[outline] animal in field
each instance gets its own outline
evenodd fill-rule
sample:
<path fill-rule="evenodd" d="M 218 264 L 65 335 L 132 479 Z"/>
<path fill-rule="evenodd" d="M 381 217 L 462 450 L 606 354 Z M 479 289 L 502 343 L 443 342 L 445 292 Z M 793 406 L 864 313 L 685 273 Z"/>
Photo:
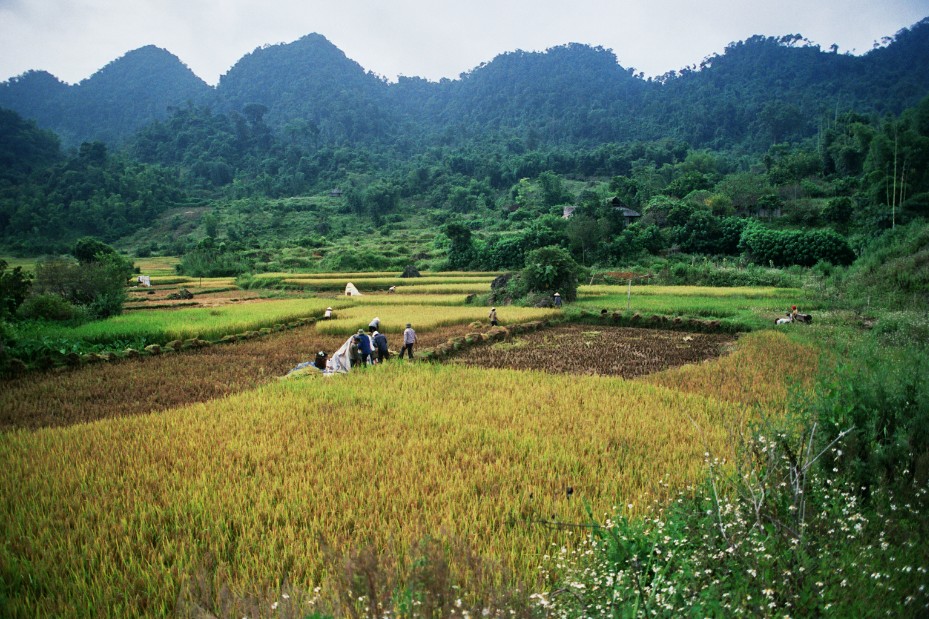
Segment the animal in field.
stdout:
<path fill-rule="evenodd" d="M 786 317 L 775 319 L 775 325 L 781 325 L 791 323 L 796 321 L 807 324 L 811 324 L 812 320 L 812 316 L 809 314 L 786 312 Z"/>

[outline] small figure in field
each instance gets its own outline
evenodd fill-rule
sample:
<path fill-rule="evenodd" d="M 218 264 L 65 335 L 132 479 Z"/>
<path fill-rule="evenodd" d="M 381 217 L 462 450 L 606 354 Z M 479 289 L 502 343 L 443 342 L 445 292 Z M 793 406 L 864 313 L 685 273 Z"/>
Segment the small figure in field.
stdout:
<path fill-rule="evenodd" d="M 389 351 L 387 339 L 385 334 L 375 331 L 373 334 L 373 342 L 377 355 L 377 362 L 380 363 L 389 359 Z"/>
<path fill-rule="evenodd" d="M 317 369 L 321 370 L 325 370 L 326 368 L 328 356 L 324 351 L 319 351 L 316 355 L 313 364 Z"/>
<path fill-rule="evenodd" d="M 554 292 L 554 305 L 555 307 L 560 309 L 562 306 L 562 299 L 560 293 L 556 292 L 555 294 Z"/>
<path fill-rule="evenodd" d="M 361 365 L 360 347 L 360 337 L 356 334 L 352 339 L 349 349 L 349 358 L 351 367 L 356 367 Z"/>
<path fill-rule="evenodd" d="M 327 320 L 331 319 L 333 314 L 333 310 L 331 307 L 327 307 L 324 313 L 324 319 Z"/>
<path fill-rule="evenodd" d="M 785 318 L 779 318 L 775 320 L 775 325 L 781 325 L 791 323 L 793 322 L 792 312 L 787 312 Z"/>
<path fill-rule="evenodd" d="M 404 357 L 404 353 L 408 351 L 409 359 L 413 359 L 414 344 L 416 343 L 416 335 L 415 330 L 411 327 L 411 323 L 407 323 L 406 328 L 403 333 L 403 346 L 399 355 L 400 360 Z"/>
<path fill-rule="evenodd" d="M 812 317 L 810 314 L 800 313 L 796 305 L 793 305 L 790 313 L 792 321 L 805 323 L 809 325 L 812 321 Z"/>
<path fill-rule="evenodd" d="M 369 323 L 368 330 L 372 334 L 380 328 L 380 320 L 377 316 Z"/>
<path fill-rule="evenodd" d="M 498 319 L 496 309 L 495 307 L 492 307 L 489 316 L 491 326 L 497 326 L 498 324 Z"/>
<path fill-rule="evenodd" d="M 358 347 L 359 349 L 360 365 L 371 363 L 371 354 L 373 351 L 371 339 L 368 335 L 364 333 L 362 329 L 359 329 L 357 336 L 359 342 Z"/>
<path fill-rule="evenodd" d="M 388 294 L 392 294 L 396 292 L 396 286 L 390 286 L 388 289 Z"/>

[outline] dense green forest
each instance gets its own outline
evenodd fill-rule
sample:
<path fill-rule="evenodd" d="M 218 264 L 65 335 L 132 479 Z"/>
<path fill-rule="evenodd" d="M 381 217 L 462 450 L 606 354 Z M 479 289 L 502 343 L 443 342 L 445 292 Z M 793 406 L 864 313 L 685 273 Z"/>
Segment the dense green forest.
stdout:
<path fill-rule="evenodd" d="M 508 52 L 451 81 L 402 78 L 395 85 L 362 69 L 319 34 L 246 54 L 211 90 L 169 53 L 150 46 L 127 54 L 78 85 L 68 86 L 35 71 L 0 85 L 0 150 L 0 249 L 16 254 L 64 253 L 80 237 L 93 236 L 133 254 L 187 254 L 208 247 L 218 262 L 245 270 L 426 267 L 520 269 L 528 251 L 559 244 L 584 266 L 630 265 L 654 257 L 710 256 L 769 266 L 847 265 L 886 230 L 928 216 L 929 200 L 929 18 L 860 58 L 820 49 L 797 36 L 751 37 L 690 68 L 650 80 L 620 66 L 610 50 L 571 43 L 542 53 Z"/>

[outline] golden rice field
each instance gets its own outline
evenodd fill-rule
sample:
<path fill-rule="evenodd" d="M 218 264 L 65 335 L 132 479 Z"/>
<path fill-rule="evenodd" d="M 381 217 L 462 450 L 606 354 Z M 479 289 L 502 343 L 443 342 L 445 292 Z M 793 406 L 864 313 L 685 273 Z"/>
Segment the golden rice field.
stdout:
<path fill-rule="evenodd" d="M 244 332 L 298 319 L 321 316 L 324 310 L 332 301 L 323 299 L 305 298 L 301 299 L 273 299 L 255 303 L 208 308 L 161 309 L 145 312 L 132 312 L 112 317 L 104 321 L 91 322 L 75 327 L 46 327 L 47 335 L 103 343 L 116 340 L 130 340 L 143 339 L 148 342 L 166 342 L 170 340 L 192 338 L 217 339 L 225 335 Z"/>
<path fill-rule="evenodd" d="M 802 291 L 798 289 L 767 287 L 750 287 L 746 286 L 736 287 L 682 286 L 634 285 L 630 287 L 620 284 L 613 285 L 605 284 L 598 285 L 580 285 L 578 291 L 579 296 L 629 294 L 639 296 L 662 296 L 667 295 L 682 296 L 766 298 L 796 298 L 802 296 Z"/>
<path fill-rule="evenodd" d="M 540 526 L 539 520 L 584 521 L 586 502 L 597 515 L 611 513 L 616 505 L 631 505 L 632 513 L 703 476 L 704 451 L 726 457 L 728 431 L 745 422 L 748 408 L 688 389 L 678 390 L 639 381 L 428 365 L 389 364 L 345 377 L 284 381 L 223 399 L 160 413 L 35 432 L 11 432 L 0 435 L 3 560 L 22 576 L 15 600 L 25 615 L 90 616 L 102 609 L 121 616 L 169 615 L 184 583 L 208 554 L 225 565 L 232 584 L 245 590 L 259 583 L 279 582 L 282 577 L 311 589 L 327 577 L 322 543 L 348 548 L 369 543 L 400 555 L 426 535 L 441 535 L 464 539 L 532 583 L 540 557 L 552 543 L 570 543 L 571 533 Z M 743 365 L 769 353 L 766 344 L 783 345 L 781 335 L 746 350 Z M 742 381 L 725 374 L 717 391 L 742 394 Z"/>
<path fill-rule="evenodd" d="M 490 282 L 478 280 L 476 278 L 455 283 L 438 283 L 418 282 L 414 285 L 396 284 L 395 293 L 406 295 L 431 294 L 485 294 L 490 292 Z M 343 290 L 345 284 L 339 284 L 332 286 L 326 285 L 325 280 L 309 280 L 287 279 L 282 282 L 290 286 L 315 290 L 328 291 Z M 364 283 L 356 284 L 362 296 L 385 293 L 392 284 L 392 279 L 373 285 Z M 438 278 L 432 280 L 438 281 Z"/>
<path fill-rule="evenodd" d="M 404 330 L 406 323 L 413 323 L 415 329 L 423 329 L 427 330 L 449 325 L 477 321 L 488 322 L 489 307 L 471 306 L 412 306 L 391 304 L 372 307 L 362 304 L 337 311 L 333 320 L 317 322 L 317 332 L 329 334 L 343 333 L 348 334 L 359 329 L 367 329 L 369 323 L 376 316 L 381 319 L 381 330 L 387 333 L 399 333 Z M 559 315 L 558 310 L 543 308 L 508 307 L 499 309 L 498 313 L 500 324 L 508 324 L 549 319 Z"/>
<path fill-rule="evenodd" d="M 256 274 L 255 279 L 282 279 L 291 278 L 336 280 L 346 282 L 358 279 L 403 279 L 400 272 L 393 271 L 391 272 L 354 272 L 320 273 L 269 272 Z M 450 278 L 456 280 L 464 278 L 492 279 L 501 273 L 494 272 L 472 271 L 438 271 L 434 272 L 425 272 L 424 277 Z M 423 278 L 407 278 L 405 282 L 415 282 Z"/>
<path fill-rule="evenodd" d="M 253 301 L 239 306 L 132 313 L 135 327 L 177 336 L 251 328 L 259 321 L 320 314 L 328 304 L 336 308 L 335 318 L 256 342 L 75 370 L 73 376 L 106 385 L 102 391 L 67 385 L 70 374 L 44 376 L 35 395 L 20 378 L 18 396 L 65 400 L 75 392 L 132 391 L 133 367 L 144 384 L 181 390 L 196 376 L 202 401 L 190 405 L 143 406 L 98 416 L 71 411 L 72 425 L 10 423 L 0 436 L 0 561 L 5 608 L 16 617 L 171 616 L 205 564 L 213 564 L 234 595 L 274 592 L 331 588 L 338 558 L 365 545 L 402 560 L 424 538 L 465 542 L 499 569 L 505 586 L 544 587 L 538 569 L 551 544 L 571 546 L 586 530 L 545 526 L 550 522 L 586 522 L 587 505 L 598 518 L 622 510 L 635 515 L 705 477 L 704 455 L 731 456 L 730 438 L 760 410 L 783 411 L 789 389 L 809 388 L 817 363 L 817 351 L 773 330 L 742 335 L 730 355 L 630 380 L 394 361 L 328 379 L 316 374 L 288 380 L 258 379 L 259 355 L 274 356 L 275 373 L 321 346 L 333 346 L 378 315 L 387 333 L 399 333 L 409 321 L 421 332 L 487 320 L 488 308 L 464 305 L 462 294 L 430 294 L 426 281 L 412 294 Z M 561 317 L 552 309 L 500 307 L 502 325 Z M 252 351 L 240 389 L 225 389 L 215 364 L 243 362 L 244 352 Z M 672 308 L 687 305 L 670 290 L 652 300 Z M 712 293 L 682 294 L 712 305 Z M 275 350 L 287 342 L 299 342 L 300 352 Z M 452 558 L 454 574 L 467 574 Z M 56 413 L 44 406 L 42 415 L 53 419 Z M 462 575 L 463 596 L 471 583 Z"/>
<path fill-rule="evenodd" d="M 176 273 L 175 268 L 180 261 L 178 257 L 167 256 L 163 257 L 157 257 L 135 258 L 134 263 L 140 270 L 140 274 L 152 276 L 169 276 Z"/>

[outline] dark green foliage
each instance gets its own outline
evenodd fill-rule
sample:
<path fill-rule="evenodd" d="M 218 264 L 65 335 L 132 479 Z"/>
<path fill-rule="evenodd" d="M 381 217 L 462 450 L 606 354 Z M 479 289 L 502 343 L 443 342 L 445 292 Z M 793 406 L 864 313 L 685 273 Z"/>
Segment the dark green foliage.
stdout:
<path fill-rule="evenodd" d="M 25 120 L 13 111 L 0 108 L 0 180 L 7 180 L 21 183 L 31 172 L 47 167 L 61 158 L 58 137 L 50 131 L 39 129 L 34 121 Z"/>
<path fill-rule="evenodd" d="M 820 440 L 825 445 L 846 428 L 854 428 L 840 453 L 828 453 L 825 466 L 836 466 L 848 472 L 855 485 L 867 493 L 878 487 L 891 488 L 909 487 L 912 483 L 925 484 L 929 481 L 929 384 L 925 379 L 929 372 L 929 349 L 910 345 L 903 348 L 885 347 L 870 341 L 842 354 L 842 361 L 837 368 L 829 372 L 811 405 L 824 430 Z"/>
<path fill-rule="evenodd" d="M 929 306 L 929 226 L 921 222 L 914 222 L 886 232 L 865 249 L 861 257 L 849 270 L 841 286 L 846 298 L 857 303 L 885 307 L 905 307 L 924 308 Z"/>
<path fill-rule="evenodd" d="M 37 294 L 52 294 L 60 296 L 72 304 L 84 307 L 91 317 L 102 318 L 121 313 L 123 304 L 127 298 L 126 285 L 126 261 L 118 255 L 104 255 L 99 260 L 86 264 L 66 259 L 47 259 L 37 263 L 34 289 Z"/>
<path fill-rule="evenodd" d="M 550 246 L 533 250 L 526 255 L 525 265 L 520 274 L 520 281 L 526 292 L 531 294 L 536 293 L 551 295 L 557 291 L 566 302 L 574 301 L 577 296 L 578 279 L 581 269 L 571 256 L 565 249 L 555 246 Z"/>
<path fill-rule="evenodd" d="M 733 474 L 724 475 L 713 460 L 707 482 L 645 520 L 629 518 L 621 512 L 607 525 L 592 524 L 590 549 L 556 556 L 562 580 L 553 589 L 557 592 L 571 591 L 573 595 L 551 595 L 554 616 L 594 616 L 609 608 L 611 617 L 748 616 L 876 616 L 888 613 L 898 616 L 921 616 L 929 599 L 925 590 L 929 579 L 919 567 L 929 556 L 922 541 L 927 529 L 925 493 L 897 494 L 881 489 L 866 506 L 859 502 L 854 481 L 816 456 L 833 455 L 846 448 L 844 441 L 811 450 L 812 429 L 808 424 L 799 434 L 765 427 L 743 443 Z"/>
<path fill-rule="evenodd" d="M 381 253 L 359 249 L 347 249 L 329 253 L 321 260 L 320 267 L 327 271 L 337 272 L 372 271 L 380 271 L 397 267 Z"/>
<path fill-rule="evenodd" d="M 818 262 L 823 261 L 838 265 L 849 265 L 854 259 L 854 254 L 845 238 L 831 230 L 798 231 L 792 230 L 775 230 L 754 223 L 744 229 L 738 247 L 747 253 L 751 260 L 761 265 L 788 266 L 793 265 L 812 266 Z"/>
<path fill-rule="evenodd" d="M 51 163 L 30 175 L 28 182 L 0 187 L 0 239 L 15 249 L 30 253 L 58 253 L 80 235 L 91 235 L 106 239 L 118 238 L 131 233 L 140 225 L 150 225 L 157 216 L 183 197 L 176 178 L 168 171 L 131 162 L 120 155 L 111 155 L 103 143 L 85 143 L 78 152 L 62 162 L 53 159 Z M 30 134 L 20 132 L 17 138 L 28 141 Z M 15 148 L 21 150 L 27 147 L 21 144 Z"/>
<path fill-rule="evenodd" d="M 23 319 L 32 320 L 71 321 L 80 315 L 80 310 L 63 297 L 56 294 L 45 293 L 31 296 L 23 303 L 18 312 L 18 316 Z"/>
<path fill-rule="evenodd" d="M 467 270 L 471 268 L 475 261 L 477 256 L 473 240 L 471 231 L 468 227 L 458 223 L 451 223 L 446 225 L 443 231 L 445 235 L 449 238 L 451 245 L 448 254 L 448 263 L 447 268 L 450 270 Z"/>
<path fill-rule="evenodd" d="M 199 243 L 197 247 L 185 253 L 176 268 L 179 274 L 195 277 L 222 277 L 237 276 L 251 269 L 251 263 L 243 257 L 240 252 L 223 243 L 217 244 L 210 236 Z"/>
<path fill-rule="evenodd" d="M 844 197 L 832 198 L 822 212 L 822 216 L 825 221 L 838 226 L 844 226 L 849 223 L 853 215 L 854 205 L 850 197 Z"/>
<path fill-rule="evenodd" d="M 115 145 L 149 122 L 165 116 L 169 107 L 182 105 L 189 101 L 200 102 L 210 95 L 210 87 L 196 76 L 173 54 L 153 46 L 147 46 L 129 52 L 105 66 L 89 78 L 71 86 L 62 83 L 46 73 L 33 72 L 0 84 L 0 105 L 14 110 L 26 117 L 34 119 L 43 127 L 52 129 L 62 137 L 65 144 L 72 147 L 86 141 L 101 141 Z"/>
<path fill-rule="evenodd" d="M 8 268 L 8 263 L 0 258 L 0 321 L 12 317 L 25 300 L 29 292 L 32 282 L 32 276 L 24 272 L 21 267 Z"/>
<path fill-rule="evenodd" d="M 92 237 L 84 237 L 77 241 L 70 253 L 80 262 L 84 264 L 88 264 L 99 260 L 103 257 L 109 256 L 117 254 L 116 250 L 110 246 Z"/>

